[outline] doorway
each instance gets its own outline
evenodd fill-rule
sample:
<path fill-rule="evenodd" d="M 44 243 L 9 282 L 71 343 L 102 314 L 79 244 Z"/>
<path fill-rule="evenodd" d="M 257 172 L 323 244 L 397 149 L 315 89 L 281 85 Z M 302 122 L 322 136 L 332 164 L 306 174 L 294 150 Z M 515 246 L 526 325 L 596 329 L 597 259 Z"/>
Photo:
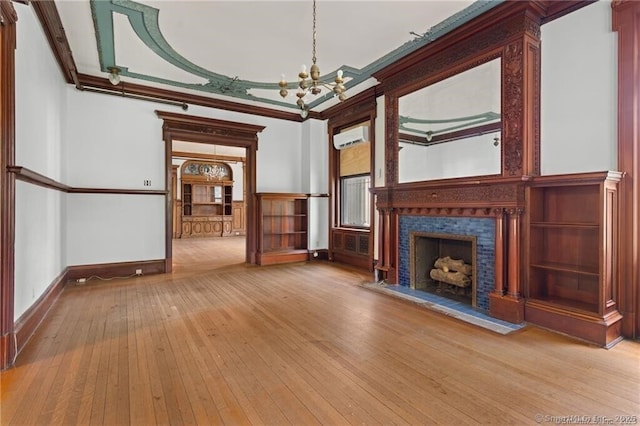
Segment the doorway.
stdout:
<path fill-rule="evenodd" d="M 172 235 L 173 270 L 202 271 L 221 268 L 245 263 L 246 244 L 246 148 L 242 147 L 187 142 L 174 140 L 172 144 Z"/>
<path fill-rule="evenodd" d="M 257 240 L 257 228 L 255 208 L 256 178 L 256 157 L 258 146 L 258 133 L 264 130 L 264 126 L 260 126 L 161 111 L 156 111 L 157 116 L 163 120 L 163 139 L 165 143 L 166 199 L 165 254 L 165 272 L 171 272 L 173 267 L 173 250 L 174 208 L 173 203 L 174 193 L 172 176 L 173 172 L 174 142 L 179 142 L 222 147 L 234 147 L 244 150 L 244 198 L 246 226 L 245 247 L 245 263 L 256 264 Z"/>

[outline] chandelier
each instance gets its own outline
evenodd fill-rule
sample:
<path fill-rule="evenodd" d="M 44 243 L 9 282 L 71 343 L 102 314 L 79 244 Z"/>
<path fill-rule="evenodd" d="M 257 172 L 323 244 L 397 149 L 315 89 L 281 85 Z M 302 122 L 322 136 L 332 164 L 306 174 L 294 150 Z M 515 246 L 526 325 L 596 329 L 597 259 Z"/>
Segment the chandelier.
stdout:
<path fill-rule="evenodd" d="M 317 64 L 316 51 L 316 0 L 313 0 L 313 27 L 312 64 L 308 73 L 305 65 L 302 65 L 302 69 L 298 75 L 299 79 L 298 86 L 297 99 L 296 103 L 300 109 L 300 113 L 303 119 L 308 115 L 308 108 L 304 101 L 304 97 L 309 93 L 313 95 L 318 95 L 321 91 L 321 85 L 332 91 L 342 103 L 346 98 L 342 70 L 338 70 L 335 79 L 333 83 L 324 82 L 320 80 L 320 72 Z M 279 84 L 280 90 L 280 94 L 284 99 L 288 93 L 288 84 L 283 73 Z"/>
<path fill-rule="evenodd" d="M 220 165 L 216 164 L 204 164 L 199 166 L 199 172 L 209 181 L 214 180 L 218 181 L 223 179 L 229 175 L 226 168 Z"/>

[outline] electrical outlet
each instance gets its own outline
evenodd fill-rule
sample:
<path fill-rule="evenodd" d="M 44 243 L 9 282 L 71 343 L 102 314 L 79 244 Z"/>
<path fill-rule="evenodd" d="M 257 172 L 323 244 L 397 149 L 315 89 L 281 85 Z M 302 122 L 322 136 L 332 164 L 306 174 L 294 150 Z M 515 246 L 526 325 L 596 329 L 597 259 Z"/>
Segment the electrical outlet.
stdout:
<path fill-rule="evenodd" d="M 136 269 L 135 273 L 137 274 L 135 275 L 142 275 L 143 271 L 142 273 L 142 269 Z"/>
<path fill-rule="evenodd" d="M 151 186 L 151 180 L 144 180 L 143 182 L 144 186 Z"/>

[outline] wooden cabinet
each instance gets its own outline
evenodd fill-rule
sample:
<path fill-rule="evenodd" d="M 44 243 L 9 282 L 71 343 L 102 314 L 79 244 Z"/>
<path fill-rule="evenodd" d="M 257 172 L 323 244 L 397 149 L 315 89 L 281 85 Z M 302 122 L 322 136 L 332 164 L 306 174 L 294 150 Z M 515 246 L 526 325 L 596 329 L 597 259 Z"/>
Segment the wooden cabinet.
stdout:
<path fill-rule="evenodd" d="M 277 193 L 257 193 L 258 217 L 258 244 L 257 263 L 261 265 L 291 262 L 308 260 L 307 239 L 308 219 L 307 215 L 308 209 L 308 196 L 303 194 Z"/>
<path fill-rule="evenodd" d="M 233 185 L 231 170 L 227 164 L 213 162 L 209 163 L 193 161 L 186 161 L 182 167 L 182 198 L 181 202 L 182 218 L 182 238 L 205 237 L 217 237 L 233 235 L 232 201 Z"/>
<path fill-rule="evenodd" d="M 621 316 L 616 307 L 617 267 L 617 184 L 622 176 L 616 172 L 602 172 L 570 175 L 535 177 L 529 185 L 526 192 L 528 211 L 526 218 L 528 228 L 525 234 L 527 242 L 525 320 L 607 347 L 611 346 L 621 339 Z"/>

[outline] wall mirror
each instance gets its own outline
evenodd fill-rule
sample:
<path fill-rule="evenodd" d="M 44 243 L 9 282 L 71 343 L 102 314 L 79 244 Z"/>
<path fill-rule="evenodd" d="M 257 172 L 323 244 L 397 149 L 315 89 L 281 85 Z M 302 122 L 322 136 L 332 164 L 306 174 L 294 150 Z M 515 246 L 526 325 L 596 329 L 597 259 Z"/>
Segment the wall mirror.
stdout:
<path fill-rule="evenodd" d="M 399 128 L 398 179 L 399 183 L 477 176 L 496 175 L 501 173 L 501 131 L 502 127 L 501 106 L 501 58 L 496 58 L 398 98 Z"/>

